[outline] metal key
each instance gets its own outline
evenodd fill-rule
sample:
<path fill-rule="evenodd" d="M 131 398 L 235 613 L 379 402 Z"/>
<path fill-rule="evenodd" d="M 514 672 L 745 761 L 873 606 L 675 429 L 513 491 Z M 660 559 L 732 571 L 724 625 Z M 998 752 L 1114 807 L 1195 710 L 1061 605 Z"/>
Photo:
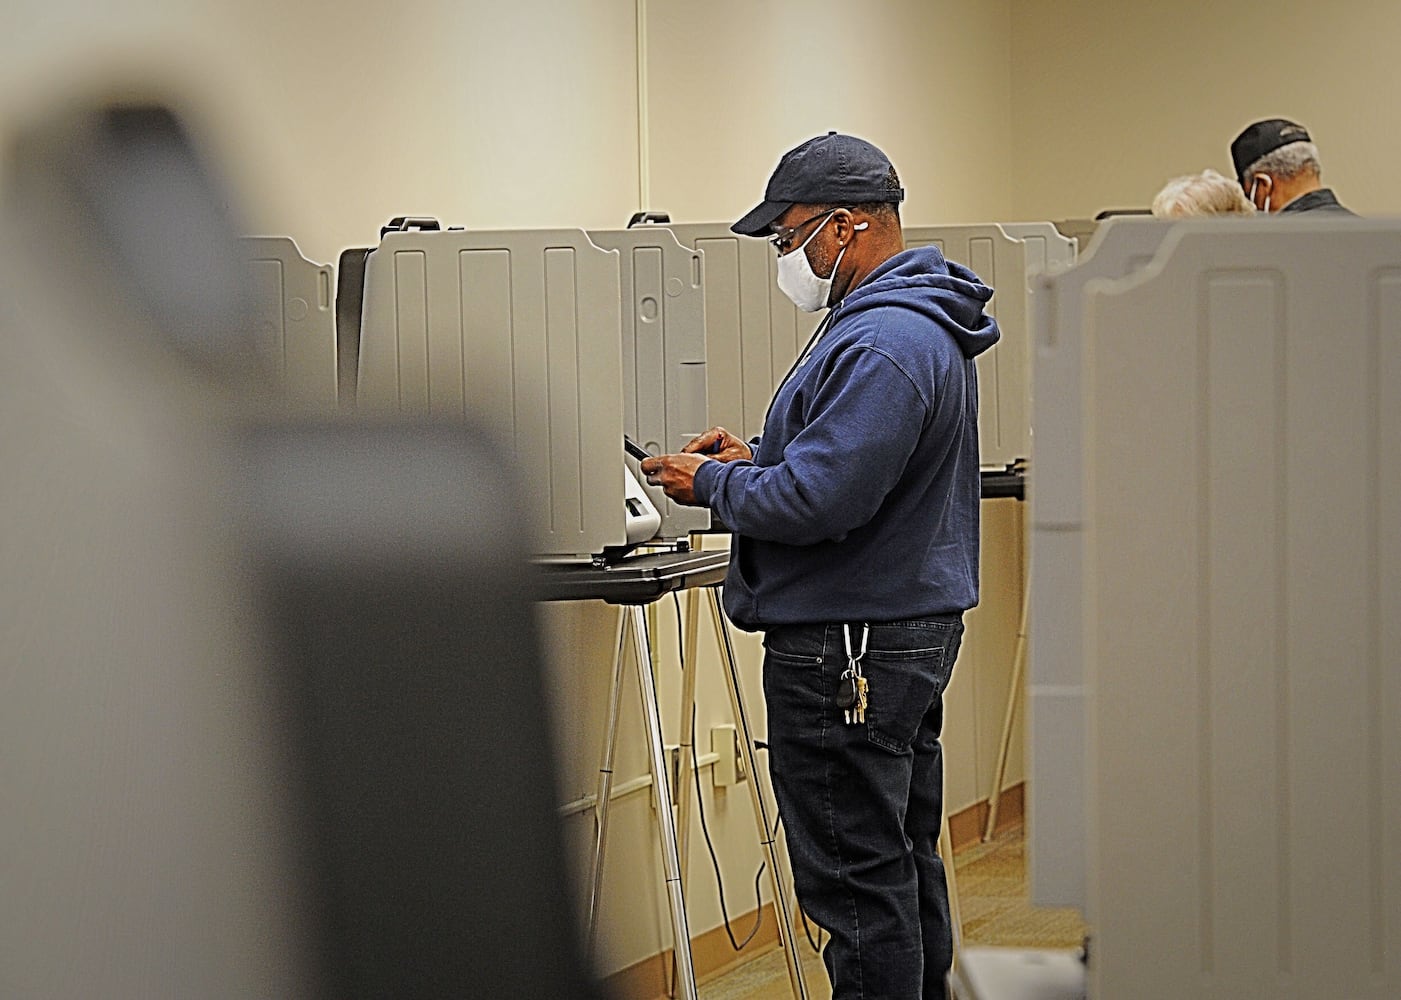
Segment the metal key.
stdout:
<path fill-rule="evenodd" d="M 868 702 L 868 681 L 863 675 L 858 674 L 855 679 L 856 683 L 856 704 L 853 713 L 856 723 L 864 724 L 866 710 Z"/>

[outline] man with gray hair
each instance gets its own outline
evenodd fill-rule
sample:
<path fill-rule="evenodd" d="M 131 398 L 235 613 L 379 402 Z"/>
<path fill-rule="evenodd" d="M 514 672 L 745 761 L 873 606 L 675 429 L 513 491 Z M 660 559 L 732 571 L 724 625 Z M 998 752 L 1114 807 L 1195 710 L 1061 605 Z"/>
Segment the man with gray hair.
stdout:
<path fill-rule="evenodd" d="M 1285 119 L 1268 119 L 1253 123 L 1238 135 L 1230 147 L 1237 178 L 1248 199 L 1262 212 L 1296 212 L 1319 211 L 1355 215 L 1339 203 L 1332 190 L 1321 185 L 1318 151 L 1309 134 L 1302 126 Z"/>

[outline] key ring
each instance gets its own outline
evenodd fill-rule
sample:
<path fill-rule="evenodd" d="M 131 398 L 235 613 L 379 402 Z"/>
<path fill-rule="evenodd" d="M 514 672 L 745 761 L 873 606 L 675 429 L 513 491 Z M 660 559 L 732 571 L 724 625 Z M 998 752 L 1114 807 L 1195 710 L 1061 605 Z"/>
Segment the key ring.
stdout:
<path fill-rule="evenodd" d="M 848 661 L 848 671 L 858 676 L 862 673 L 858 662 L 866 655 L 869 633 L 869 624 L 862 623 L 861 644 L 860 652 L 856 656 L 852 656 L 852 646 L 850 625 L 844 623 L 843 627 L 845 651 Z"/>

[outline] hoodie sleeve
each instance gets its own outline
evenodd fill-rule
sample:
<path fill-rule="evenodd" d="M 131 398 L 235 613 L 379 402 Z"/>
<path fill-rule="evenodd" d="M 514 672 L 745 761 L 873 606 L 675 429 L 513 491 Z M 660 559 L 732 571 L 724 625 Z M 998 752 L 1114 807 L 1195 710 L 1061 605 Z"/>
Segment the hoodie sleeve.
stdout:
<path fill-rule="evenodd" d="M 803 407 L 802 430 L 785 446 L 779 463 L 762 467 L 749 462 L 705 463 L 696 471 L 696 498 L 713 509 L 733 531 L 753 538 L 796 545 L 842 540 L 849 532 L 869 522 L 897 482 L 914 451 L 930 410 L 930 402 L 896 361 L 878 347 L 862 346 L 843 352 L 810 399 L 792 403 Z"/>

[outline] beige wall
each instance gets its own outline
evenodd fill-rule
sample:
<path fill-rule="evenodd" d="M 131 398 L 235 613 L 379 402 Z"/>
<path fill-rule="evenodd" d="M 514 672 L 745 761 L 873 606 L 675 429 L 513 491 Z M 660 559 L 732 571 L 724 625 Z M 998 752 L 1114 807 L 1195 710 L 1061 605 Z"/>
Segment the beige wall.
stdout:
<path fill-rule="evenodd" d="M 842 0 L 716 0 L 704 4 L 657 2 L 647 5 L 648 97 L 652 205 L 682 222 L 737 218 L 760 199 L 764 183 L 783 151 L 830 129 L 859 135 L 881 146 L 894 162 L 909 195 L 902 216 L 910 224 L 976 222 L 1008 217 L 1011 164 L 998 152 L 1010 144 L 1010 27 L 1008 1 L 979 3 L 977 17 L 967 17 L 967 6 L 946 0 L 903 0 L 861 4 L 859 16 Z"/>
<path fill-rule="evenodd" d="M 1213 167 L 1230 174 L 1229 142 L 1250 121 L 1275 116 L 1296 119 L 1308 127 L 1320 148 L 1325 180 L 1354 211 L 1378 214 L 1401 214 L 1401 195 L 1388 177 L 1401 152 L 1395 109 L 1401 96 L 1401 75 L 1396 70 L 1395 40 L 1401 33 L 1401 6 L 1384 0 L 1345 0 L 1327 5 L 1189 0 L 1171 4 L 1124 4 L 1101 0 L 1012 0 L 1013 212 L 1022 218 L 1060 218 L 1091 215 L 1100 209 L 1147 205 L 1169 177 Z"/>
<path fill-rule="evenodd" d="M 342 248 L 376 243 L 381 225 L 393 215 L 434 215 L 446 223 L 478 228 L 623 225 L 638 199 L 635 0 L 509 0 L 421 0 L 392 6 L 360 0 L 124 0 L 120 13 L 95 18 L 88 0 L 7 0 L 6 33 L 0 40 L 0 131 L 61 91 L 80 91 L 97 81 L 169 95 L 190 111 L 236 185 L 250 231 L 294 235 L 305 256 L 333 263 Z"/>

